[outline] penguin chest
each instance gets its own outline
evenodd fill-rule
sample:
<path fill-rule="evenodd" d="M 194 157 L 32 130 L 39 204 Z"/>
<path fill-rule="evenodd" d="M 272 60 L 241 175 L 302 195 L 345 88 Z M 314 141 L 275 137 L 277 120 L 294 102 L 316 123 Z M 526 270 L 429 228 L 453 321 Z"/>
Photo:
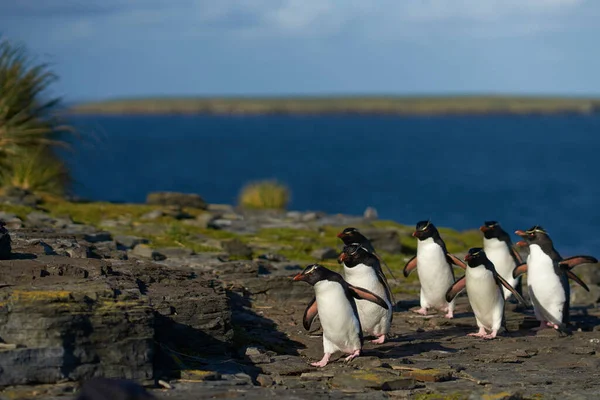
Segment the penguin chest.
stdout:
<path fill-rule="evenodd" d="M 471 307 L 479 324 L 488 329 L 498 329 L 502 321 L 504 306 L 504 297 L 500 288 L 496 283 L 493 273 L 482 266 L 476 267 L 468 267 L 465 272 L 466 278 L 466 289 Z"/>
<path fill-rule="evenodd" d="M 336 346 L 338 350 L 345 351 L 349 348 L 355 348 L 360 342 L 359 334 L 360 332 L 360 325 L 352 305 L 346 295 L 342 286 L 338 282 L 324 281 L 320 281 L 315 284 L 315 292 L 317 304 L 317 309 L 324 336 L 330 342 Z"/>
<path fill-rule="evenodd" d="M 497 273 L 514 286 L 517 280 L 512 277 L 512 273 L 516 265 L 512 256 L 506 243 L 494 238 L 493 239 L 484 239 L 484 250 L 489 260 L 493 263 Z"/>
<path fill-rule="evenodd" d="M 442 299 L 442 303 L 445 303 L 445 294 L 447 290 L 454 282 L 452 271 L 447 261 L 446 256 L 441 247 L 430 238 L 426 240 L 418 242 L 417 253 L 417 271 L 423 294 L 429 298 L 438 300 Z"/>
<path fill-rule="evenodd" d="M 388 298 L 384 287 L 379 280 L 375 271 L 372 267 L 363 264 L 359 264 L 351 268 L 344 266 L 344 270 L 345 280 L 352 285 L 366 289 L 376 294 L 387 302 L 389 309 L 387 310 L 372 302 L 366 300 L 360 299 L 355 300 L 360 321 L 363 331 L 378 334 L 387 333 L 389 322 L 391 322 L 392 309 L 392 305 Z"/>
<path fill-rule="evenodd" d="M 567 299 L 567 294 L 562 284 L 561 278 L 555 272 L 553 260 L 536 245 L 530 245 L 530 254 L 527 259 L 528 269 L 527 283 L 530 297 L 536 311 L 547 319 L 560 322 L 563 318 L 563 307 Z"/>

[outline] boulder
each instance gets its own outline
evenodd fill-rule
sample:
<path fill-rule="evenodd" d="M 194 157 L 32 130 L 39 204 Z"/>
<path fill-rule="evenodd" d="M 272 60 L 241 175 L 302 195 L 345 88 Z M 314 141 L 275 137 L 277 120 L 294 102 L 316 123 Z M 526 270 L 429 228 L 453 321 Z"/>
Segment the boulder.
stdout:
<path fill-rule="evenodd" d="M 251 259 L 253 253 L 252 249 L 240 240 L 238 239 L 232 239 L 228 240 L 221 241 L 221 246 L 228 255 L 236 258 L 245 259 Z"/>
<path fill-rule="evenodd" d="M 131 250 L 130 254 L 132 255 L 141 257 L 157 261 L 160 261 L 166 259 L 166 256 L 153 249 L 145 244 L 138 244 Z"/>
<path fill-rule="evenodd" d="M 192 194 L 173 192 L 154 192 L 147 195 L 146 203 L 150 205 L 171 206 L 187 207 L 201 209 L 207 209 L 208 207 L 207 203 L 197 194 Z"/>

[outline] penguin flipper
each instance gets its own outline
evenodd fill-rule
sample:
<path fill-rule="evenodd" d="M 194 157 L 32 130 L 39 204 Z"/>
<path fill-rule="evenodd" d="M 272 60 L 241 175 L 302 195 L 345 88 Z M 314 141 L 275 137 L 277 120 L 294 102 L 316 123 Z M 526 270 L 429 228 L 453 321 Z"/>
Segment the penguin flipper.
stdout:
<path fill-rule="evenodd" d="M 385 300 L 380 297 L 374 293 L 366 289 L 348 284 L 349 291 L 354 298 L 359 299 L 367 300 L 372 302 L 382 307 L 387 310 L 389 307 Z"/>
<path fill-rule="evenodd" d="M 591 256 L 583 255 L 577 255 L 579 256 L 575 256 L 569 257 L 560 261 L 559 264 L 565 266 L 569 269 L 571 269 L 578 265 L 586 263 L 592 263 L 590 264 L 598 263 L 597 259 Z"/>
<path fill-rule="evenodd" d="M 450 264 L 453 264 L 465 270 L 466 270 L 467 267 L 465 263 L 457 257 L 450 253 L 446 253 L 446 255 L 447 259 Z"/>
<path fill-rule="evenodd" d="M 514 269 L 512 274 L 515 279 L 522 275 L 522 274 L 527 273 L 527 268 L 528 268 L 526 263 L 522 263 L 524 264 L 521 264 Z"/>
<path fill-rule="evenodd" d="M 463 276 L 456 281 L 455 281 L 453 285 L 447 290 L 445 297 L 447 302 L 451 302 L 457 295 L 465 289 L 466 285 L 466 281 L 465 276 Z"/>
<path fill-rule="evenodd" d="M 513 258 L 514 258 L 518 265 L 522 264 L 523 262 L 522 258 L 520 254 L 514 246 L 512 246 L 511 248 L 510 246 L 510 251 Z"/>
<path fill-rule="evenodd" d="M 512 293 L 517 301 L 526 307 L 527 303 L 526 302 L 518 291 L 509 284 L 502 276 L 497 273 L 494 273 L 497 282 L 503 286 Z"/>
<path fill-rule="evenodd" d="M 569 279 L 570 279 L 576 282 L 577 283 L 587 291 L 589 292 L 589 289 L 587 285 L 576 275 L 571 271 L 567 269 L 566 273 Z"/>
<path fill-rule="evenodd" d="M 314 319 L 318 313 L 316 299 L 316 297 L 313 297 L 313 298 L 309 303 L 304 313 L 303 318 L 303 324 L 304 328 L 308 331 Z"/>
<path fill-rule="evenodd" d="M 417 256 L 415 255 L 408 261 L 403 270 L 403 273 L 404 277 L 408 277 L 411 272 L 415 269 L 417 268 Z"/>

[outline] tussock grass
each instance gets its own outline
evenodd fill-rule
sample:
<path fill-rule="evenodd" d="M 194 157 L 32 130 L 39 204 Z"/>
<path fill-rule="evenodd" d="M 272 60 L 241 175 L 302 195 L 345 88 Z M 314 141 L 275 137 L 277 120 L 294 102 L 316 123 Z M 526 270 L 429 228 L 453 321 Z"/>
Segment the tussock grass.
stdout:
<path fill-rule="evenodd" d="M 242 188 L 239 197 L 239 206 L 250 209 L 271 209 L 282 210 L 286 208 L 288 204 L 290 196 L 289 189 L 284 185 L 274 180 L 266 180 L 262 181 L 252 182 Z"/>
<path fill-rule="evenodd" d="M 3 187 L 14 186 L 36 192 L 42 192 L 54 194 L 61 194 L 69 180 L 67 170 L 61 161 L 52 150 L 57 147 L 68 147 L 66 142 L 60 138 L 62 134 L 75 131 L 70 127 L 62 124 L 57 115 L 62 101 L 58 98 L 47 98 L 46 91 L 57 78 L 50 70 L 47 64 L 37 64 L 27 53 L 26 49 L 22 46 L 11 44 L 8 40 L 0 38 L 0 183 Z"/>

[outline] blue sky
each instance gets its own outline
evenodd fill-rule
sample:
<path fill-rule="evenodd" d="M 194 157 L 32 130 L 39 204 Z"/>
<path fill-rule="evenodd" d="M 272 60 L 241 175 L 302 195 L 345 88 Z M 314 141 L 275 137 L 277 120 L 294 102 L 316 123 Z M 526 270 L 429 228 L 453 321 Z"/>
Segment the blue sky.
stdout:
<path fill-rule="evenodd" d="M 597 50 L 600 33 L 600 1 L 596 0 L 18 0 L 0 0 L 0 35 L 24 44 L 42 61 L 50 62 L 61 79 L 53 89 L 70 101 L 156 95 L 414 94 L 485 93 L 600 95 L 600 54 Z"/>

